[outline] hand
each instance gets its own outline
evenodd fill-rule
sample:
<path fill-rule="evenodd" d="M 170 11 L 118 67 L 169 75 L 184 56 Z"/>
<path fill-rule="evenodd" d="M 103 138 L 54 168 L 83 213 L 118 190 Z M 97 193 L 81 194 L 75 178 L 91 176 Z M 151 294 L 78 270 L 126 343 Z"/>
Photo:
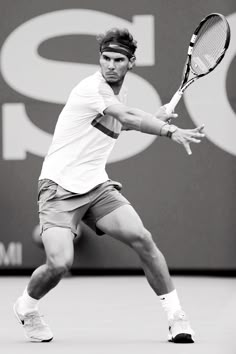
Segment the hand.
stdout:
<path fill-rule="evenodd" d="M 177 128 L 177 129 L 172 135 L 171 139 L 176 142 L 183 145 L 189 156 L 190 154 L 191 156 L 192 152 L 190 148 L 190 143 L 199 143 L 201 142 L 200 138 L 202 138 L 206 135 L 204 133 L 203 135 L 204 125 L 202 125 L 194 129 L 183 129 Z"/>
<path fill-rule="evenodd" d="M 158 111 L 154 114 L 155 117 L 165 122 L 166 122 L 170 123 L 172 118 L 177 118 L 178 116 L 178 114 L 171 112 L 173 113 L 167 114 L 166 111 L 165 105 L 163 106 L 161 106 Z"/>

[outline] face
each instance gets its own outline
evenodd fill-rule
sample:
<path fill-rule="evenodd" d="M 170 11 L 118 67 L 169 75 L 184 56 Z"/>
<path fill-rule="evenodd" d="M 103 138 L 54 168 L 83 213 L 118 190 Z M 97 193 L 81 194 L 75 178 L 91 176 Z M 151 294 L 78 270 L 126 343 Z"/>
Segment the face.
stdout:
<path fill-rule="evenodd" d="M 128 57 L 120 53 L 112 52 L 103 52 L 100 56 L 100 65 L 102 74 L 106 81 L 110 84 L 117 84 L 122 83 L 127 72 L 127 71 L 131 69 L 133 65 L 132 61 L 128 59 Z"/>

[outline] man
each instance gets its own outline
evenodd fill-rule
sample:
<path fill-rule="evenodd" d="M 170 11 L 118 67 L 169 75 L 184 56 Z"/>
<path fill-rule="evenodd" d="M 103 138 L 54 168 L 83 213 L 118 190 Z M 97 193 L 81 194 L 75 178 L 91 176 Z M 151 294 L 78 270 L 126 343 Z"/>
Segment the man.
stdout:
<path fill-rule="evenodd" d="M 190 143 L 199 143 L 203 135 L 203 126 L 194 129 L 184 130 L 169 124 L 168 120 L 177 116 L 176 114 L 167 115 L 163 106 L 155 116 L 137 109 L 129 107 L 125 104 L 126 91 L 122 85 L 127 72 L 133 68 L 135 61 L 136 42 L 127 30 L 113 29 L 99 37 L 100 51 L 100 70 L 77 85 L 72 91 L 66 104 L 59 117 L 50 149 L 44 161 L 39 181 L 39 211 L 42 239 L 47 258 L 46 263 L 34 271 L 27 287 L 14 305 L 15 315 L 24 328 L 27 336 L 31 341 L 52 341 L 53 335 L 49 327 L 42 319 L 38 311 L 38 301 L 54 287 L 55 287 L 73 263 L 73 240 L 76 235 L 79 223 L 83 220 L 99 234 L 106 234 L 132 247 L 139 257 L 148 282 L 160 299 L 169 321 L 169 340 L 175 342 L 193 342 L 193 332 L 185 314 L 182 309 L 166 264 L 165 258 L 155 244 L 150 233 L 145 227 L 134 209 L 120 191 L 122 185 L 109 179 L 105 167 L 109 155 L 122 129 L 131 130 L 167 137 L 184 146 L 188 154 L 191 154 Z"/>

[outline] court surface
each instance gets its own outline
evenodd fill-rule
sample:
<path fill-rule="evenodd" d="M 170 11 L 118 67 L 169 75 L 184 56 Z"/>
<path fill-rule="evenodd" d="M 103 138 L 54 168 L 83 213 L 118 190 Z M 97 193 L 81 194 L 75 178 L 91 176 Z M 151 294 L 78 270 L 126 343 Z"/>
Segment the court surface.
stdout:
<path fill-rule="evenodd" d="M 45 321 L 49 323 L 54 333 L 54 340 L 49 343 L 31 343 L 25 340 L 22 328 L 15 319 L 12 310 L 12 305 L 27 283 L 29 277 L 0 277 L 1 293 L 0 311 L 1 315 L 0 346 L 2 354 L 36 354 L 40 353 L 61 354 L 163 354 L 167 353 L 182 354 L 236 354 L 235 326 L 236 310 L 236 278 L 198 277 L 173 277 L 184 308 L 191 319 L 191 323 L 197 335 L 197 340 L 195 344 L 173 344 L 167 342 L 167 321 L 159 302 L 143 276 L 87 277 L 78 277 L 74 276 L 66 278 L 50 293 L 41 301 L 41 311 L 45 316 Z"/>

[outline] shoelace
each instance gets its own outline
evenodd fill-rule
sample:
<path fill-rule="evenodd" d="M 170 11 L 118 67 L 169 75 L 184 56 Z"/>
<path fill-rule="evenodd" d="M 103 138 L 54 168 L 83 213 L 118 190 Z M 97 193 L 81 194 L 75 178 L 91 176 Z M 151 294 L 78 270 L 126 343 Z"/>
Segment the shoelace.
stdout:
<path fill-rule="evenodd" d="M 39 328 L 42 327 L 47 326 L 45 322 L 42 320 L 43 316 L 38 314 L 39 313 L 31 313 L 26 315 L 24 320 L 25 326 L 31 326 L 35 328 Z"/>
<path fill-rule="evenodd" d="M 193 333 L 193 332 L 190 326 L 189 322 L 185 313 L 181 311 L 177 314 L 170 324 L 169 329 L 171 330 L 172 327 L 176 326 L 180 327 L 182 331 L 184 331 Z"/>

